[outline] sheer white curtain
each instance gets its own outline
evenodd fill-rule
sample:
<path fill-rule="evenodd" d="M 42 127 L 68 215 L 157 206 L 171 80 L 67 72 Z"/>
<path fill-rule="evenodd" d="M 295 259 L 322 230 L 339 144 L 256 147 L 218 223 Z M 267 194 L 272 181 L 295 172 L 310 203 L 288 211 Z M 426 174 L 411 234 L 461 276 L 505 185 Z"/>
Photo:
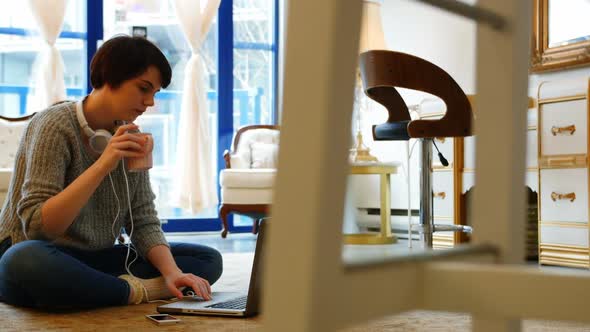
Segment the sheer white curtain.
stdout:
<path fill-rule="evenodd" d="M 176 204 L 180 207 L 193 213 L 197 213 L 203 209 L 217 205 L 218 201 L 212 157 L 210 152 L 212 141 L 208 118 L 209 111 L 206 107 L 206 86 L 204 82 L 204 68 L 200 54 L 200 47 L 208 32 L 213 18 L 219 7 L 221 0 L 205 0 L 206 4 L 200 0 L 175 0 L 175 9 L 184 35 L 190 46 L 192 54 L 186 66 L 185 71 L 183 94 L 178 136 L 176 172 Z"/>
<path fill-rule="evenodd" d="M 28 0 L 29 6 L 32 13 L 41 37 L 43 45 L 41 50 L 36 59 L 34 67 L 34 93 L 28 105 L 29 111 L 38 111 L 56 102 L 66 98 L 66 92 L 64 78 L 64 67 L 63 60 L 59 51 L 55 44 L 58 37 L 61 31 L 64 20 L 67 0 Z"/>

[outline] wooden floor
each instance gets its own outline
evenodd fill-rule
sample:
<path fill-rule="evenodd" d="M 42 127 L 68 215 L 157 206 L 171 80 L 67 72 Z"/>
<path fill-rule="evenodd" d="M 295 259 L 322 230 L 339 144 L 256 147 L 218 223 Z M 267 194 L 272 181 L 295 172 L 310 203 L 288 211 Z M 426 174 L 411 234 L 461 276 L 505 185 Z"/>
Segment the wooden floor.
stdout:
<path fill-rule="evenodd" d="M 0 303 L 0 331 L 12 332 L 47 331 L 116 331 L 125 332 L 140 331 L 144 332 L 155 331 L 202 331 L 213 332 L 258 331 L 262 326 L 263 316 L 251 318 L 220 318 L 214 317 L 180 316 L 182 323 L 167 327 L 157 326 L 148 321 L 143 316 L 154 312 L 155 305 L 149 304 L 100 309 L 74 313 L 46 313 L 25 309 L 16 309 Z M 342 331 L 349 332 L 389 332 L 393 331 L 402 332 L 429 332 L 433 331 L 442 332 L 454 332 L 471 331 L 471 320 L 469 315 L 460 313 L 435 312 L 427 311 L 413 311 L 391 316 L 354 326 Z M 523 331 L 530 332 L 590 332 L 590 325 L 577 323 L 527 320 L 523 322 Z"/>
<path fill-rule="evenodd" d="M 145 315 L 155 313 L 156 304 L 146 304 L 90 310 L 78 312 L 56 313 L 47 313 L 28 309 L 14 308 L 4 304 L 0 304 L 1 317 L 0 322 L 0 331 L 7 331 L 119 331 L 123 332 L 136 331 L 215 331 L 223 332 L 238 331 L 257 331 L 260 326 L 259 317 L 245 319 L 190 316 L 179 316 L 183 323 L 164 327 L 155 325 L 146 319 Z"/>
<path fill-rule="evenodd" d="M 258 331 L 261 327 L 264 319 L 263 315 L 252 318 L 227 318 L 192 316 L 177 316 L 182 320 L 181 324 L 166 327 L 154 325 L 146 319 L 144 315 L 156 313 L 157 304 L 146 304 L 78 311 L 48 313 L 36 310 L 18 308 L 0 303 L 0 331 L 123 331 L 212 331 L 216 332 L 243 331 Z M 255 236 L 250 234 L 232 234 L 226 239 L 221 239 L 217 233 L 207 235 L 169 235 L 168 240 L 172 242 L 190 242 L 208 245 L 219 249 L 226 259 L 224 273 L 219 283 L 213 286 L 223 288 L 218 290 L 237 290 L 236 288 L 244 288 L 247 284 L 251 261 L 255 245 Z M 413 311 L 390 316 L 348 328 L 345 332 L 384 331 L 471 331 L 471 320 L 469 314 L 423 311 Z M 407 249 L 407 242 L 401 242 L 392 246 L 346 246 L 343 251 L 343 260 L 370 256 L 377 253 L 390 257 L 406 255 L 411 252 L 420 252 L 419 248 Z M 567 332 L 590 331 L 590 325 L 564 322 L 552 322 L 528 320 L 523 322 L 523 331 L 547 332 L 552 331 Z"/>

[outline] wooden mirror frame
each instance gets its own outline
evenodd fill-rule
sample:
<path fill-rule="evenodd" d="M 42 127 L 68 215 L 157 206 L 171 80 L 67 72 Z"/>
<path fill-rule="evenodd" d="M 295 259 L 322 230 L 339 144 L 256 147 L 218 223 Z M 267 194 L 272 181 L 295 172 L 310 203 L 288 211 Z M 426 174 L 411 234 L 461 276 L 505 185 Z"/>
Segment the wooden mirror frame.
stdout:
<path fill-rule="evenodd" d="M 548 46 L 548 0 L 533 0 L 533 37 L 531 55 L 531 72 L 539 72 L 577 67 L 586 65 L 590 65 L 590 41 L 584 41 L 563 46 L 551 47 Z"/>

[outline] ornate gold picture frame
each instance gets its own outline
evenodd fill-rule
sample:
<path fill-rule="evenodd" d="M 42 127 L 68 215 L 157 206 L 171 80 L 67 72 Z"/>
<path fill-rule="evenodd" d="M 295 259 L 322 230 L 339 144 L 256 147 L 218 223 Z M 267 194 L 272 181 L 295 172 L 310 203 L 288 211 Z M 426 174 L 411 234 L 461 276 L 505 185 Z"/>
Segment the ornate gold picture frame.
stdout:
<path fill-rule="evenodd" d="M 590 40 L 581 35 L 579 39 L 577 38 L 565 42 L 558 46 L 549 46 L 549 0 L 533 0 L 534 5 L 533 28 L 533 36 L 531 56 L 531 72 L 538 72 L 554 70 L 590 65 Z M 568 6 L 570 1 L 552 1 L 552 5 L 559 5 Z M 571 22 L 572 27 L 576 26 L 575 22 Z"/>

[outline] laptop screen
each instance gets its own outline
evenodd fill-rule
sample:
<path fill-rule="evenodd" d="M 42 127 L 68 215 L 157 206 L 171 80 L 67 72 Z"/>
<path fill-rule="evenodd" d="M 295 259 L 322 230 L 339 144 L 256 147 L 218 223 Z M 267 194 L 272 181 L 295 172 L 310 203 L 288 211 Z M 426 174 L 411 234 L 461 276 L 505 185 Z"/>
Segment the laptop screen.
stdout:
<path fill-rule="evenodd" d="M 268 230 L 268 223 L 267 219 L 263 219 L 260 225 L 256 243 L 256 245 L 251 274 L 248 292 L 248 298 L 246 308 L 246 315 L 253 315 L 259 313 L 260 303 L 262 288 L 263 255 L 264 240 L 265 234 Z"/>

